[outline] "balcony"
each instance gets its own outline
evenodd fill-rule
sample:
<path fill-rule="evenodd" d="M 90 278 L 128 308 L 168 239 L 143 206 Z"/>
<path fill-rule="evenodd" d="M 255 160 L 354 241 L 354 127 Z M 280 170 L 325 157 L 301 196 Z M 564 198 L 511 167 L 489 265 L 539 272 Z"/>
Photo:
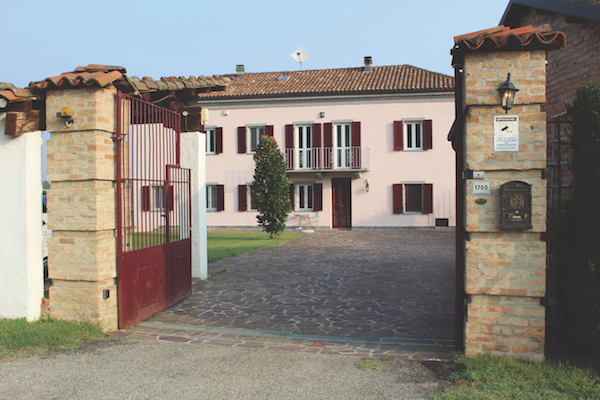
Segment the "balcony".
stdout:
<path fill-rule="evenodd" d="M 367 171 L 370 166 L 370 162 L 369 155 L 370 149 L 362 146 L 351 146 L 353 147 L 337 148 L 325 147 L 321 148 L 301 149 L 295 148 L 285 149 L 285 153 L 287 168 L 288 172 L 310 172 L 314 171 L 318 172 L 327 171 Z"/>

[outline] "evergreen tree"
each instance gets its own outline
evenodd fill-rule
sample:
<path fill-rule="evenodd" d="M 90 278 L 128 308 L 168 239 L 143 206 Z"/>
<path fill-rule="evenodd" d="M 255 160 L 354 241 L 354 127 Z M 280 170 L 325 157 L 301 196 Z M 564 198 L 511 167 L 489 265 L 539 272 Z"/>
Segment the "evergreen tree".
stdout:
<path fill-rule="evenodd" d="M 567 106 L 573 129 L 571 137 L 573 186 L 573 197 L 566 202 L 561 228 L 558 234 L 561 247 L 559 266 L 560 270 L 559 275 L 561 289 L 559 299 L 565 324 L 571 337 L 580 345 L 588 350 L 600 351 L 600 210 L 598 204 L 600 197 L 600 84 L 587 81 L 579 88 L 573 103 Z"/>
<path fill-rule="evenodd" d="M 263 136 L 254 154 L 255 168 L 253 189 L 255 194 L 257 208 L 259 213 L 257 216 L 258 224 L 263 227 L 263 231 L 270 233 L 270 237 L 274 238 L 285 229 L 287 217 L 291 210 L 291 206 L 289 198 L 289 184 L 286 172 L 286 165 L 283 153 L 280 151 L 276 141 L 271 136 Z"/>

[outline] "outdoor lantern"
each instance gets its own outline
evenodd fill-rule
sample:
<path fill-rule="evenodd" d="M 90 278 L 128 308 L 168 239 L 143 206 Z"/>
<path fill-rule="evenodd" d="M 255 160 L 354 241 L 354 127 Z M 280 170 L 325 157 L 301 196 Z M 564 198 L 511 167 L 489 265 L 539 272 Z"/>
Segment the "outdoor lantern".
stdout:
<path fill-rule="evenodd" d="M 508 73 L 506 82 L 505 80 L 499 87 L 498 91 L 500 94 L 501 100 L 501 104 L 502 108 L 506 110 L 506 114 L 513 107 L 516 94 L 516 92 L 520 90 L 511 82 L 511 75 L 512 74 Z"/>

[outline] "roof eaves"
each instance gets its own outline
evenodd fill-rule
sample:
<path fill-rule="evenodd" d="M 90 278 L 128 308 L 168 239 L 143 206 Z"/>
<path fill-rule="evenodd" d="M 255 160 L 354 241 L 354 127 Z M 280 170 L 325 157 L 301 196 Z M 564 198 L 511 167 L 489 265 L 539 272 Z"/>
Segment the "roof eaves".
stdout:
<path fill-rule="evenodd" d="M 511 19 L 513 6 L 521 6 L 534 8 L 563 14 L 588 20 L 600 21 L 600 6 L 587 4 L 577 3 L 561 0 L 510 0 L 501 19 L 499 24 L 511 26 Z"/>

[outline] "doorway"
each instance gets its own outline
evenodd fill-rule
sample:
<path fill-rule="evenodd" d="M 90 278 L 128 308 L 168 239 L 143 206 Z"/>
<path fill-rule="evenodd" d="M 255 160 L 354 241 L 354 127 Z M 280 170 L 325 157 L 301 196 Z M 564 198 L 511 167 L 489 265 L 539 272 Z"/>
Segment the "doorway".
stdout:
<path fill-rule="evenodd" d="M 350 178 L 332 178 L 332 193 L 333 211 L 332 215 L 333 219 L 333 228 L 351 228 L 352 224 L 351 199 L 351 182 Z"/>

